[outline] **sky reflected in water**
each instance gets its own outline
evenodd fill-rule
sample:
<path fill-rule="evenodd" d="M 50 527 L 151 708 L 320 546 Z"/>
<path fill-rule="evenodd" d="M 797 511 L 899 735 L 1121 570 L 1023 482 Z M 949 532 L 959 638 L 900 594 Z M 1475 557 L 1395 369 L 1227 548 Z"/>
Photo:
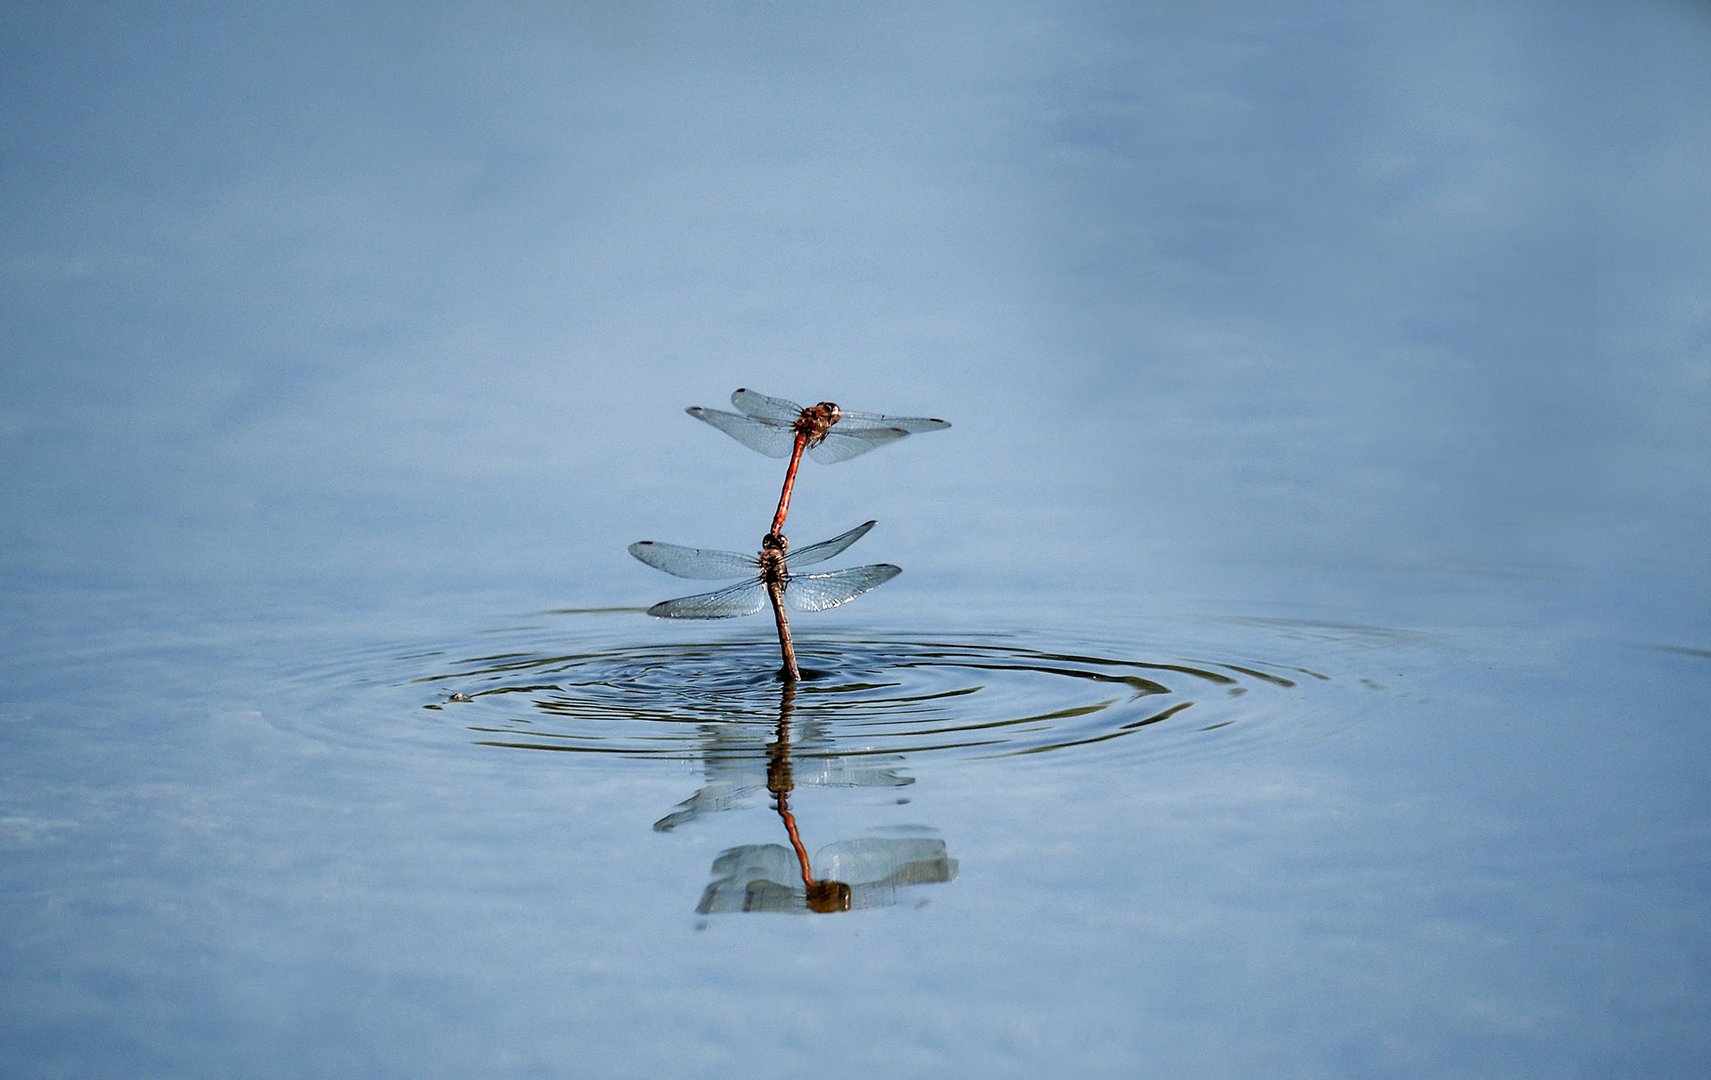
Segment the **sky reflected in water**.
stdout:
<path fill-rule="evenodd" d="M 0 925 L 0 1072 L 52 1076 L 746 1074 L 1235 1075 L 1680 1075 L 1704 1070 L 1711 877 L 1707 755 L 1711 368 L 1711 17 L 1691 3 L 1514 3 L 1490 5 L 953 5 L 839 11 L 300 6 L 266 11 L 63 4 L 0 14 Z M 859 554 L 905 573 L 847 607 L 791 621 L 808 679 L 782 700 L 764 620 L 681 626 L 639 614 L 675 586 L 624 552 L 639 538 L 753 552 L 777 500 L 780 468 L 683 415 L 739 388 L 955 424 L 844 464 L 805 463 L 789 524 L 806 541 L 879 519 Z"/>

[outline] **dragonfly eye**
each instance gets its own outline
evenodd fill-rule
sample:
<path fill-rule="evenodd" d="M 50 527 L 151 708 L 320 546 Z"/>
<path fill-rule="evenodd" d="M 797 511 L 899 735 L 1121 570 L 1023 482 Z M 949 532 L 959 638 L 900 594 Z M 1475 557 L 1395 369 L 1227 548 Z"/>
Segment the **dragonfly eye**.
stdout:
<path fill-rule="evenodd" d="M 769 551 L 788 552 L 788 539 L 781 534 L 769 534 L 763 537 L 762 544 L 763 552 Z"/>
<path fill-rule="evenodd" d="M 828 425 L 834 425 L 842 419 L 842 415 L 841 410 L 837 404 L 829 402 L 821 402 L 819 408 L 825 411 Z"/>

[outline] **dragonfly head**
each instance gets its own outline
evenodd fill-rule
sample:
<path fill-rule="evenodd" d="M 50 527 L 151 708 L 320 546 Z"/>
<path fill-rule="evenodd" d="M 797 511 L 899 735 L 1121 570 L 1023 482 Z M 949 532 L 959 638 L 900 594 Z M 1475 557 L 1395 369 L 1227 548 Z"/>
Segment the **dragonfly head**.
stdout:
<path fill-rule="evenodd" d="M 837 404 L 830 402 L 821 402 L 811 407 L 804 409 L 794 425 L 796 433 L 810 439 L 816 444 L 824 438 L 830 428 L 842 419 L 842 412 Z"/>

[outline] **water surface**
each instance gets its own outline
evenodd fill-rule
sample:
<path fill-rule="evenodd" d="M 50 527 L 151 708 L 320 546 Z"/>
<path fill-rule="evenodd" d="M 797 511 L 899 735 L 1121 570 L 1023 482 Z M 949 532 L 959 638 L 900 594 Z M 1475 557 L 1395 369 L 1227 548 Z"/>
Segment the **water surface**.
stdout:
<path fill-rule="evenodd" d="M 1688 5 L 1515 4 L 1470 11 L 1328 3 L 1287 9 L 1106 5 L 816 13 L 481 14 L 437 6 L 195 14 L 72 7 L 0 15 L 1 228 L 0 549 L 0 1075 L 69 1076 L 1277 1075 L 1695 1075 L 1711 1060 L 1711 762 L 1704 731 L 1711 677 L 1706 279 L 1711 26 Z M 642 614 L 679 587 L 624 554 L 637 538 L 753 551 L 778 495 L 779 467 L 682 414 L 737 388 L 953 421 L 954 428 L 801 475 L 789 527 L 804 538 L 879 519 L 857 554 L 905 572 L 847 607 L 793 620 L 806 679 L 786 689 L 765 619 L 685 625 Z"/>

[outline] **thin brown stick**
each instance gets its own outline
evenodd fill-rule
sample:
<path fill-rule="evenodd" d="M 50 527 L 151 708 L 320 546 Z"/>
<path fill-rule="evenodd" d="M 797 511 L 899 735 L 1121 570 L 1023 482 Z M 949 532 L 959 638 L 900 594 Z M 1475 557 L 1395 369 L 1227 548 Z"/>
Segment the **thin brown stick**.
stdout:
<path fill-rule="evenodd" d="M 783 603 L 783 585 L 780 581 L 772 580 L 767 582 L 767 591 L 775 617 L 783 663 L 780 677 L 787 683 L 800 682 L 801 674 L 797 663 L 787 617 Z"/>
<path fill-rule="evenodd" d="M 796 438 L 773 521 L 768 534 L 775 537 L 782 534 L 782 530 L 788 511 L 798 470 L 803 453 L 808 444 L 808 436 L 799 433 Z"/>

